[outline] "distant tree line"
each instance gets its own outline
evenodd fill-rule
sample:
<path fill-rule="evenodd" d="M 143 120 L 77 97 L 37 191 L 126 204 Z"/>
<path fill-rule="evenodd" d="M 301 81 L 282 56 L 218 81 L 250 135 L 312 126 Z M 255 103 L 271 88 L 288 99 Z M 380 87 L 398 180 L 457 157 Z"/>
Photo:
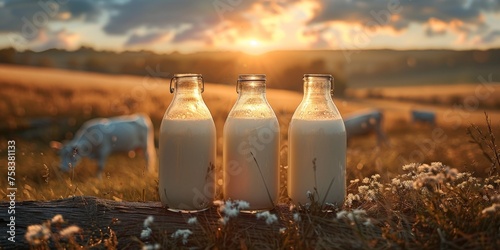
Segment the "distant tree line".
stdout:
<path fill-rule="evenodd" d="M 463 68 L 478 68 L 487 67 L 494 68 L 500 65 L 500 49 L 460 51 L 444 50 L 417 50 L 413 51 L 373 50 L 362 51 L 354 55 L 351 62 L 347 63 L 342 52 L 333 50 L 321 51 L 275 51 L 255 56 L 237 52 L 201 52 L 189 54 L 183 54 L 176 52 L 168 54 L 159 54 L 149 51 L 123 52 L 119 53 L 110 51 L 97 51 L 90 47 L 82 47 L 75 51 L 69 51 L 53 49 L 41 52 L 26 51 L 20 52 L 10 48 L 0 50 L 0 63 L 28 65 L 42 67 L 51 67 L 114 74 L 148 75 L 167 78 L 176 73 L 198 73 L 203 74 L 205 81 L 226 84 L 234 84 L 239 73 L 263 73 L 267 75 L 268 87 L 298 91 L 302 91 L 302 76 L 306 73 L 328 73 L 334 76 L 335 96 L 343 96 L 345 89 L 353 83 L 364 82 L 369 83 L 375 80 L 382 82 L 393 77 L 399 77 L 397 82 L 401 79 L 407 79 L 412 76 L 430 75 L 434 72 L 441 72 L 453 70 L 464 72 Z M 470 71 L 470 79 L 477 76 L 477 72 Z M 452 76 L 447 78 L 442 81 L 452 81 Z"/>

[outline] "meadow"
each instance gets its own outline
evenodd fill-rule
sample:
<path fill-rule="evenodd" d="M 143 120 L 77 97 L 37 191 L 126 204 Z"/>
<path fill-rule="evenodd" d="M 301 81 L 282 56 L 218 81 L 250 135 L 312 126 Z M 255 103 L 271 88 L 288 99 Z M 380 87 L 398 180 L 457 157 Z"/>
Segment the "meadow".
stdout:
<path fill-rule="evenodd" d="M 337 214 L 333 223 L 319 211 L 308 207 L 301 221 L 281 215 L 285 230 L 276 237 L 278 244 L 271 248 L 284 248 L 295 245 L 310 248 L 314 246 L 321 248 L 354 246 L 358 248 L 373 247 L 377 248 L 450 247 L 492 248 L 499 243 L 500 209 L 493 204 L 500 202 L 498 170 L 492 172 L 492 163 L 485 155 L 498 155 L 498 149 L 488 152 L 488 135 L 500 135 L 500 113 L 495 101 L 500 89 L 496 84 L 493 89 L 488 99 L 478 98 L 469 88 L 460 93 L 464 97 L 454 103 L 462 106 L 450 106 L 447 102 L 437 103 L 424 101 L 430 93 L 423 91 L 412 95 L 412 101 L 401 97 L 374 99 L 362 93 L 334 100 L 343 116 L 369 108 L 381 108 L 385 113 L 384 128 L 390 141 L 389 145 L 378 146 L 374 135 L 354 138 L 348 143 L 347 166 L 348 199 L 344 205 L 344 214 Z M 57 152 L 49 147 L 50 141 L 69 141 L 81 124 L 88 119 L 143 112 L 149 114 L 154 124 L 156 139 L 163 115 L 173 96 L 168 91 L 168 80 L 147 75 L 143 76 L 109 75 L 62 70 L 0 65 L 0 121 L 0 159 L 5 159 L 8 140 L 16 140 L 16 175 L 18 186 L 18 200 L 50 200 L 85 195 L 121 201 L 158 201 L 157 176 L 146 171 L 142 154 L 114 154 L 108 159 L 103 180 L 94 177 L 97 170 L 96 163 L 86 159 L 70 173 L 60 172 Z M 286 148 L 288 123 L 302 96 L 299 92 L 269 89 L 266 95 L 279 120 L 281 128 L 281 168 L 282 202 L 286 202 Z M 234 86 L 206 83 L 203 96 L 216 124 L 218 139 L 217 170 L 221 168 L 222 130 L 226 117 L 237 96 Z M 432 127 L 426 124 L 411 124 L 408 110 L 415 107 L 435 110 L 438 118 L 438 127 Z M 478 143 L 472 143 L 467 131 L 471 124 L 477 124 L 477 130 L 471 129 L 471 133 L 484 132 L 484 137 Z M 42 129 L 31 128 L 30 120 L 49 117 L 51 122 Z M 472 108 L 466 102 L 468 96 L 476 97 L 482 105 Z M 492 123 L 490 134 L 485 121 L 484 107 Z M 321 240 L 315 243 L 301 239 L 304 234 Z M 8 201 L 6 190 L 0 189 L 1 200 Z M 181 241 L 162 244 L 166 246 L 184 246 Z M 448 101 L 447 91 L 434 94 Z M 0 186 L 7 187 L 6 178 L 1 178 Z M 347 236 L 333 236 L 342 229 Z M 305 215 L 312 224 L 311 228 L 306 225 Z M 493 213 L 482 210 L 493 206 Z M 376 227 L 368 226 L 367 220 Z M 428 187 L 423 192 L 420 187 Z"/>

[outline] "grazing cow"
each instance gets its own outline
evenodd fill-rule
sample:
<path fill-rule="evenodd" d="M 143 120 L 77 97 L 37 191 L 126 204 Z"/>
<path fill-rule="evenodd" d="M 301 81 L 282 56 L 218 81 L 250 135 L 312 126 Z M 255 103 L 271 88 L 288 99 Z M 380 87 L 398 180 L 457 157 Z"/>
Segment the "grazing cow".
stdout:
<path fill-rule="evenodd" d="M 77 166 L 82 157 L 87 157 L 97 161 L 99 170 L 98 175 L 100 178 L 107 158 L 112 152 L 128 152 L 133 150 L 140 149 L 144 152 L 148 170 L 153 172 L 156 158 L 154 143 L 154 130 L 150 118 L 146 115 L 133 115 L 129 116 L 123 116 L 111 118 L 99 118 L 90 120 L 84 123 L 81 128 L 77 131 L 73 140 L 63 146 L 60 142 L 51 142 L 52 147 L 58 149 L 61 159 L 61 169 L 66 171 Z"/>
<path fill-rule="evenodd" d="M 383 142 L 387 145 L 387 138 L 385 134 L 382 129 L 383 113 L 379 110 L 369 110 L 353 114 L 344 119 L 347 137 L 348 141 L 353 136 L 363 135 L 367 134 L 371 132 L 375 132 L 377 136 L 377 142 L 379 146 Z"/>
<path fill-rule="evenodd" d="M 436 124 L 436 118 L 435 113 L 431 111 L 419 110 L 411 110 L 411 117 L 412 123 L 422 122 L 423 123 L 427 123 L 434 127 Z"/>

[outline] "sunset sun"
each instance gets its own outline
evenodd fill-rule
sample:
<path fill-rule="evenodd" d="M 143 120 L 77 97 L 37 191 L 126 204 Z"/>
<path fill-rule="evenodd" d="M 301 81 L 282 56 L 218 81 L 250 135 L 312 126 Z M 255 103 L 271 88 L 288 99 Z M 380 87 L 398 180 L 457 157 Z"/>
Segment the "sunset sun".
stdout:
<path fill-rule="evenodd" d="M 267 51 L 266 48 L 265 44 L 263 44 L 261 40 L 254 38 L 250 38 L 243 41 L 242 42 L 243 51 L 249 54 L 258 55 L 263 53 Z"/>

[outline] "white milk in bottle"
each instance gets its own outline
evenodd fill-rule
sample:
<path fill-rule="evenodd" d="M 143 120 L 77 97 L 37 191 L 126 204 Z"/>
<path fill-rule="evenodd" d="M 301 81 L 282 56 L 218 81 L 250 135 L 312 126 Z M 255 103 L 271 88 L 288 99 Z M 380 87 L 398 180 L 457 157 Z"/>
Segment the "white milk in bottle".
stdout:
<path fill-rule="evenodd" d="M 278 121 L 274 118 L 260 119 L 232 118 L 228 118 L 225 125 L 224 134 L 229 136 L 224 137 L 224 162 L 226 166 L 224 173 L 224 197 L 234 199 L 244 200 L 248 202 L 253 210 L 259 210 L 271 208 L 276 200 L 279 192 L 278 179 L 279 173 L 278 164 L 279 134 L 274 133 L 278 128 Z"/>
<path fill-rule="evenodd" d="M 304 98 L 295 112 L 289 125 L 288 148 L 288 192 L 289 196 L 295 204 L 307 204 L 313 199 L 322 205 L 329 204 L 335 204 L 341 206 L 345 198 L 346 144 L 346 133 L 344 123 L 331 97 L 332 76 L 319 74 L 305 74 L 304 79 Z"/>
<path fill-rule="evenodd" d="M 159 185 L 160 195 L 161 201 L 169 205 L 169 207 L 180 210 L 197 210 L 205 208 L 210 205 L 213 200 L 215 188 L 214 178 L 215 154 L 216 150 L 215 139 L 215 127 L 213 121 L 209 119 L 203 120 L 171 120 L 163 122 L 160 131 L 160 162 L 166 167 L 160 168 L 159 175 L 159 179 L 169 181 L 161 181 Z"/>
<path fill-rule="evenodd" d="M 249 212 L 272 209 L 277 201 L 279 190 L 279 125 L 276 117 L 265 97 L 265 75 L 240 75 L 237 85 L 238 99 L 229 114 L 224 126 L 223 137 L 223 170 L 224 180 L 223 191 L 225 199 L 242 200 L 249 202 Z"/>
<path fill-rule="evenodd" d="M 315 186 L 319 195 L 316 200 L 320 202 L 325 201 L 331 203 L 342 204 L 345 197 L 345 187 L 346 137 L 344 125 L 342 119 L 330 120 L 309 120 L 295 119 L 290 123 L 289 130 L 293 136 L 289 137 L 289 194 L 294 202 L 304 204 L 311 202 L 307 196 L 307 190 L 315 196 Z"/>
<path fill-rule="evenodd" d="M 206 209 L 212 204 L 215 193 L 215 181 L 216 133 L 215 126 L 211 115 L 201 96 L 204 88 L 202 77 L 198 74 L 176 74 L 171 81 L 170 91 L 175 94 L 173 99 L 166 112 L 161 124 L 159 142 L 159 192 L 161 203 L 167 206 L 169 210 L 185 212 L 194 212 Z M 175 87 L 171 84 L 175 83 Z"/>

